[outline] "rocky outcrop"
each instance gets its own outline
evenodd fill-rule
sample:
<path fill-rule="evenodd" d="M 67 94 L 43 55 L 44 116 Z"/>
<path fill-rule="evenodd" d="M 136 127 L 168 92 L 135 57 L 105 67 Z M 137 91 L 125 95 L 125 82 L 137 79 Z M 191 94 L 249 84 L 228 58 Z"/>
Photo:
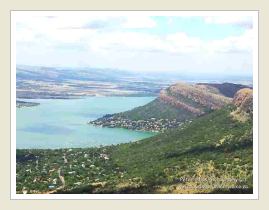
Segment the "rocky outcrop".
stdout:
<path fill-rule="evenodd" d="M 161 100 L 166 103 L 172 105 L 173 107 L 185 109 L 187 111 L 192 113 L 196 115 L 200 115 L 204 113 L 201 109 L 195 108 L 189 105 L 188 104 L 176 99 L 175 97 L 171 96 L 168 95 L 166 90 L 162 90 L 160 93 L 160 97 L 159 95 L 160 100 Z"/>
<path fill-rule="evenodd" d="M 246 88 L 239 90 L 235 95 L 233 101 L 233 103 L 243 111 L 252 115 L 253 113 L 253 90 L 248 88 Z"/>
<path fill-rule="evenodd" d="M 233 104 L 238 108 L 233 112 L 231 113 L 234 118 L 240 121 L 244 122 L 248 120 L 249 118 L 253 118 L 253 90 L 249 88 L 243 88 L 236 93 L 233 99 Z"/>

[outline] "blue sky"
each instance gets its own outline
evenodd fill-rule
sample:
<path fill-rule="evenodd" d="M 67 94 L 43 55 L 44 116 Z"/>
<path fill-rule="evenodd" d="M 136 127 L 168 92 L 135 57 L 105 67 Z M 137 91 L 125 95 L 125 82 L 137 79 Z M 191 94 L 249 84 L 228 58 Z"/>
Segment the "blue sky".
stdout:
<path fill-rule="evenodd" d="M 166 35 L 169 34 L 176 33 L 180 31 L 184 31 L 188 36 L 195 37 L 199 37 L 203 40 L 222 39 L 228 36 L 238 36 L 242 35 L 247 27 L 242 26 L 234 24 L 219 24 L 215 23 L 209 24 L 204 21 L 204 17 L 168 17 L 159 16 L 151 18 L 156 22 L 156 27 L 149 29 L 151 30 L 145 29 L 140 29 L 140 31 L 148 32 L 154 34 Z"/>
<path fill-rule="evenodd" d="M 113 12 L 50 12 L 17 12 L 14 16 L 16 31 L 16 64 L 48 66 L 82 67 L 113 68 L 140 72 L 155 71 L 185 73 L 214 74 L 251 75 L 252 71 L 253 47 L 256 43 L 255 39 L 257 31 L 254 30 L 253 14 L 241 12 L 226 13 L 222 12 L 199 15 L 180 15 L 175 13 L 166 15 L 157 13 Z"/>

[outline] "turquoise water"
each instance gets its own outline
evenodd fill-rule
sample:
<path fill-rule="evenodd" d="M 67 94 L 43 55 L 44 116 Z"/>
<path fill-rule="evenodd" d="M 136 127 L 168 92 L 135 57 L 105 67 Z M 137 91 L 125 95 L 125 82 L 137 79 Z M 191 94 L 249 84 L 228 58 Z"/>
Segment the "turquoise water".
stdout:
<path fill-rule="evenodd" d="M 118 128 L 107 128 L 97 127 L 87 124 L 88 120 L 93 120 L 102 116 L 105 114 L 110 114 L 125 111 L 145 104 L 153 100 L 155 97 L 86 97 L 88 98 L 76 99 L 26 99 L 23 101 L 39 102 L 40 106 L 16 108 L 16 144 L 17 148 L 59 148 L 82 147 L 91 147 L 95 146 L 116 144 L 138 140 L 154 135 L 153 133 L 136 131 Z"/>

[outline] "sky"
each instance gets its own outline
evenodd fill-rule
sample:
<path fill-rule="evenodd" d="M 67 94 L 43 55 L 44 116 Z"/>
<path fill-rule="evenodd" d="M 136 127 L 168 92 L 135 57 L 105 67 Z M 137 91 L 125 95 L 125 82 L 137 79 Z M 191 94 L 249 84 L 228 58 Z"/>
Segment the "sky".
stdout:
<path fill-rule="evenodd" d="M 64 67 L 88 67 L 117 69 L 141 72 L 167 72 L 207 74 L 251 75 L 253 70 L 253 51 L 256 44 L 257 31 L 254 24 L 253 13 L 245 12 L 174 12 L 95 12 L 91 11 L 75 12 L 36 12 L 18 11 L 12 13 L 13 33 L 13 38 L 16 45 L 16 64 L 39 66 Z"/>

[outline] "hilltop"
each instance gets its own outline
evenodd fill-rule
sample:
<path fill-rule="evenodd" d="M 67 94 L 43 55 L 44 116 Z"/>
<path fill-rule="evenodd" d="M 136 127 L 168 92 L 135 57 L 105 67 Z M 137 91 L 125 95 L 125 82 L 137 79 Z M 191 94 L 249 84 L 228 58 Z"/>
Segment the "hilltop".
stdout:
<path fill-rule="evenodd" d="M 195 118 L 192 122 L 186 122 L 178 128 L 167 130 L 153 137 L 134 142 L 97 148 L 77 149 L 42 150 L 17 150 L 17 193 L 22 193 L 23 189 L 29 193 L 187 193 L 252 193 L 253 185 L 253 149 L 252 116 L 243 121 L 233 117 L 232 113 L 239 109 L 250 116 L 252 94 L 251 90 L 242 90 L 236 93 L 232 103 Z M 59 169 L 62 174 L 60 180 Z M 61 181 L 64 177 L 64 186 Z"/>
<path fill-rule="evenodd" d="M 237 108 L 234 112 L 231 113 L 234 118 L 240 121 L 244 122 L 253 117 L 253 93 L 252 89 L 248 88 L 243 88 L 236 93 L 233 100 L 233 104 L 235 104 Z"/>
<path fill-rule="evenodd" d="M 198 83 L 199 85 L 203 85 L 208 87 L 208 88 L 212 87 L 216 90 L 215 91 L 227 97 L 233 98 L 236 92 L 240 90 L 240 89 L 247 88 L 251 89 L 252 88 L 246 85 L 239 84 L 227 83 L 217 84 L 219 83 Z"/>
<path fill-rule="evenodd" d="M 154 100 L 146 105 L 135 108 L 129 111 L 124 112 L 111 115 L 107 115 L 89 123 L 100 126 L 115 127 L 120 127 L 138 130 L 163 131 L 169 128 L 179 127 L 184 122 L 218 109 L 232 102 L 232 98 L 227 97 L 220 93 L 218 89 L 207 84 L 196 84 L 178 83 L 168 87 L 168 88 L 161 90 L 159 96 Z M 235 87 L 232 83 L 231 88 Z"/>

